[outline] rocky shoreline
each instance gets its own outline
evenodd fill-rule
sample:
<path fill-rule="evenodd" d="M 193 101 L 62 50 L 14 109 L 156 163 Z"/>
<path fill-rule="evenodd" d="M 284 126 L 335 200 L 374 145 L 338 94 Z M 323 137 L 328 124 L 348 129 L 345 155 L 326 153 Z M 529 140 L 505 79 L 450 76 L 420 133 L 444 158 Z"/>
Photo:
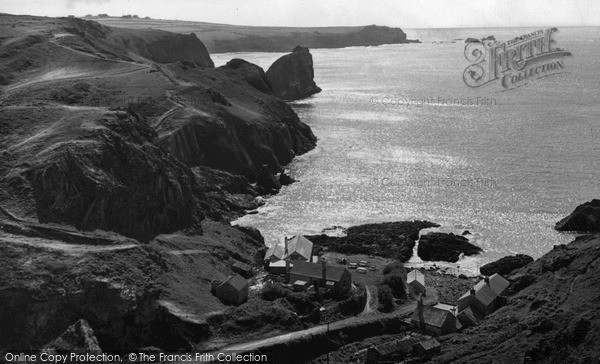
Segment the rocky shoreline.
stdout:
<path fill-rule="evenodd" d="M 230 226 L 230 221 L 261 204 L 260 195 L 276 193 L 283 183 L 293 182 L 280 176 L 286 163 L 315 147 L 316 138 L 285 101 L 276 97 L 264 70 L 241 59 L 215 69 L 206 48 L 194 34 L 185 35 L 156 30 L 119 29 L 75 18 L 47 18 L 1 14 L 0 25 L 8 30 L 0 47 L 2 80 L 0 127 L 1 152 L 0 169 L 0 326 L 11 330 L 0 330 L 0 349 L 35 349 L 59 344 L 61 335 L 93 333 L 103 351 L 153 347 L 171 351 L 192 348 L 211 334 L 206 314 L 226 308 L 210 291 L 210 281 L 229 276 L 237 264 L 258 266 L 265 249 L 263 238 L 256 229 Z M 305 54 L 295 65 L 299 81 L 314 74 Z"/>

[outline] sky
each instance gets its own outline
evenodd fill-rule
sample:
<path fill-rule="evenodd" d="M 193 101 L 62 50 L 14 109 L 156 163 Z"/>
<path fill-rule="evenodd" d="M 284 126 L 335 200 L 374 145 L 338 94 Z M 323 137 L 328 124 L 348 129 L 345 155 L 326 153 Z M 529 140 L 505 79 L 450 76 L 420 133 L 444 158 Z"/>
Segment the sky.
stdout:
<path fill-rule="evenodd" d="M 374 24 L 408 28 L 500 27 L 539 26 L 600 26 L 600 1 L 596 0 L 392 0 L 183 0 L 57 0 L 53 1 L 31 0 L 0 0 L 0 13 L 58 16 L 95 14 L 104 13 L 115 16 L 130 14 L 158 19 L 186 20 L 243 25 L 278 26 L 345 26 Z"/>

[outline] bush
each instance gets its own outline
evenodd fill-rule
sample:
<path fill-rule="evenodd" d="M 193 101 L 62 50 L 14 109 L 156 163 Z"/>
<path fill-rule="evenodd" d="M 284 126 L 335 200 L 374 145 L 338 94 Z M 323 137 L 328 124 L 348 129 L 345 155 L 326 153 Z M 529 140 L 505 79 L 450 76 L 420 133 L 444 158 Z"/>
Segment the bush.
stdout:
<path fill-rule="evenodd" d="M 362 289 L 353 293 L 349 298 L 339 303 L 339 309 L 341 314 L 345 316 L 355 315 L 363 311 L 366 303 L 367 294 L 366 296 L 366 290 Z"/>
<path fill-rule="evenodd" d="M 378 297 L 379 305 L 378 309 L 383 312 L 391 312 L 394 308 L 394 299 L 392 293 L 390 289 L 387 285 L 381 285 L 377 287 L 378 289 Z"/>
<path fill-rule="evenodd" d="M 388 274 L 393 272 L 400 271 L 403 273 L 404 273 L 404 268 L 403 263 L 399 261 L 395 261 L 395 262 L 390 263 L 384 267 L 382 271 L 384 275 Z"/>
<path fill-rule="evenodd" d="M 263 288 L 261 292 L 261 298 L 268 301 L 273 301 L 279 298 L 283 298 L 288 296 L 289 292 L 285 288 L 278 284 L 270 282 L 267 282 Z"/>
<path fill-rule="evenodd" d="M 390 290 L 392 294 L 395 298 L 406 299 L 405 277 L 397 273 L 391 273 L 386 275 L 385 274 L 382 284 L 386 285 Z"/>

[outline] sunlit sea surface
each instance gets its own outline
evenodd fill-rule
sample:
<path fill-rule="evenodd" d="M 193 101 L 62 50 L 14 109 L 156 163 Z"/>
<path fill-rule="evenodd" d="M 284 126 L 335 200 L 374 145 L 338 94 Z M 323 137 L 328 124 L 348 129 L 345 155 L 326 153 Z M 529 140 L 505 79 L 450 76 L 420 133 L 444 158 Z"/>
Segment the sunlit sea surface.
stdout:
<path fill-rule="evenodd" d="M 292 104 L 302 121 L 308 124 L 318 138 L 317 149 L 295 159 L 288 167 L 290 173 L 298 182 L 282 189 L 280 194 L 269 198 L 256 214 L 245 216 L 234 222 L 259 228 L 269 245 L 278 242 L 285 235 L 300 233 L 313 234 L 333 226 L 345 227 L 370 222 L 422 219 L 442 224 L 441 231 L 460 233 L 469 229 L 471 241 L 484 249 L 484 254 L 459 261 L 460 268 L 474 274 L 478 266 L 508 254 L 525 253 L 537 258 L 557 244 L 567 244 L 574 236 L 554 231 L 553 225 L 580 204 L 593 198 L 600 198 L 600 28 L 562 28 L 555 37 L 558 46 L 572 52 L 573 56 L 566 59 L 566 72 L 534 81 L 520 88 L 503 92 L 499 82 L 473 89 L 464 85 L 462 73 L 469 64 L 463 54 L 465 38 L 492 35 L 502 41 L 537 30 L 533 28 L 407 30 L 408 38 L 419 38 L 423 44 L 411 44 L 312 50 L 316 83 L 324 90 L 315 96 Z M 281 53 L 212 54 L 217 67 L 232 58 L 243 58 L 266 69 Z M 477 102 L 481 105 L 462 105 L 446 99 L 469 99 Z M 415 256 L 410 263 L 417 265 L 421 262 Z"/>

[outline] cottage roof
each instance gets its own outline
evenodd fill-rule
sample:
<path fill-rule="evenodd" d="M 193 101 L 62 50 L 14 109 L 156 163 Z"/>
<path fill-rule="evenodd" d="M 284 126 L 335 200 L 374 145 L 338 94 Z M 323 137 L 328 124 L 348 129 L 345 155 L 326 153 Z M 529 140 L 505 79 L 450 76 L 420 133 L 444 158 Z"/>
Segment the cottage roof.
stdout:
<path fill-rule="evenodd" d="M 475 325 L 478 323 L 478 319 L 476 315 L 470 307 L 468 307 L 462 311 L 458 313 L 457 318 L 458 316 L 459 320 L 465 321 L 469 321 L 473 324 Z"/>
<path fill-rule="evenodd" d="M 381 356 L 388 356 L 397 354 L 401 352 L 405 354 L 411 353 L 413 345 L 417 342 L 417 338 L 406 338 L 408 339 L 390 341 L 376 346 L 375 348 Z"/>
<path fill-rule="evenodd" d="M 297 253 L 307 260 L 310 260 L 312 255 L 313 243 L 302 235 L 297 235 L 292 238 L 287 240 L 288 250 L 287 257 L 295 252 Z"/>
<path fill-rule="evenodd" d="M 412 321 L 422 322 L 430 326 L 441 328 L 449 315 L 453 315 L 448 311 L 437 308 L 429 306 L 423 306 L 423 321 L 420 319 L 418 310 L 420 309 L 418 307 L 411 317 Z"/>
<path fill-rule="evenodd" d="M 245 290 L 248 285 L 248 281 L 244 278 L 238 274 L 236 274 L 231 276 L 226 280 L 218 287 L 221 287 L 227 285 L 231 286 L 232 287 L 237 291 L 241 291 Z"/>
<path fill-rule="evenodd" d="M 281 244 L 277 244 L 272 246 L 267 250 L 267 251 L 264 259 L 267 260 L 271 259 L 272 256 L 276 257 L 278 260 L 282 260 L 284 257 L 284 248 Z"/>
<path fill-rule="evenodd" d="M 303 276 L 318 279 L 322 279 L 322 263 L 312 263 L 308 262 L 296 261 L 290 272 L 290 274 Z M 339 282 L 347 269 L 344 267 L 335 266 L 327 264 L 326 267 L 326 280 L 330 281 Z"/>
<path fill-rule="evenodd" d="M 419 283 L 424 286 L 425 286 L 425 278 L 423 274 L 419 271 L 415 269 L 412 269 L 407 275 L 407 283 L 409 284 L 415 281 Z"/>
<path fill-rule="evenodd" d="M 509 286 L 509 282 L 497 273 L 490 277 L 488 282 L 485 281 L 485 279 L 477 283 L 473 288 L 475 291 L 475 296 L 479 302 L 481 302 L 484 306 L 488 306 Z M 459 300 L 461 300 L 469 296 L 472 293 L 469 291 L 462 295 Z"/>
<path fill-rule="evenodd" d="M 419 346 L 426 350 L 426 351 L 434 349 L 441 346 L 439 342 L 434 338 L 430 338 L 430 339 L 418 342 L 415 346 Z"/>
<path fill-rule="evenodd" d="M 491 289 L 497 296 L 503 293 L 504 290 L 508 287 L 510 283 L 500 275 L 496 273 L 489 277 L 488 276 L 489 283 L 486 283 L 485 279 L 477 283 L 474 288 L 477 290 L 479 287 L 483 287 L 484 285 L 488 285 Z"/>

